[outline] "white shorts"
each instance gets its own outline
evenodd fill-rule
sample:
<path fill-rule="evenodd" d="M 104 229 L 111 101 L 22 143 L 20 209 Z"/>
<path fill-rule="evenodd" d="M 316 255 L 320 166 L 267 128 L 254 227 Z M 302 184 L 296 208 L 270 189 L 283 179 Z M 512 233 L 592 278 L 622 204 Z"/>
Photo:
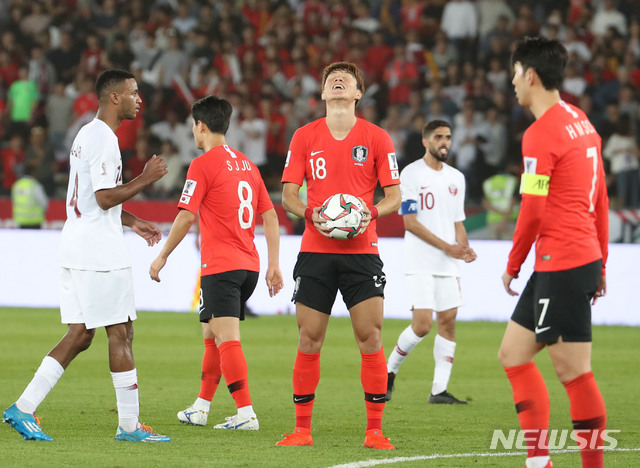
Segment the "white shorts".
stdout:
<path fill-rule="evenodd" d="M 413 309 L 429 309 L 439 312 L 459 307 L 463 304 L 459 278 L 451 276 L 439 276 L 427 274 L 413 274 L 406 275 L 409 293 L 410 302 Z"/>
<path fill-rule="evenodd" d="M 133 280 L 131 268 L 120 269 L 111 271 L 93 271 L 62 268 L 60 283 L 60 302 L 61 322 L 65 324 L 84 324 L 87 329 L 92 329 L 126 322 L 137 319 L 133 289 Z"/>

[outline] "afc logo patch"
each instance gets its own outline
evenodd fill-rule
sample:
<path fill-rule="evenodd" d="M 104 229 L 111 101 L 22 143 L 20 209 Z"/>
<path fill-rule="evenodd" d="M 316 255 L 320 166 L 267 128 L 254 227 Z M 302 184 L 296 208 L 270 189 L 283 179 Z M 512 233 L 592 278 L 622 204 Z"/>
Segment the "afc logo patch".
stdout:
<path fill-rule="evenodd" d="M 537 158 L 533 157 L 526 157 L 526 155 L 523 159 L 524 163 L 524 173 L 532 174 L 536 174 L 537 166 Z"/>
<path fill-rule="evenodd" d="M 352 159 L 357 163 L 362 163 L 366 161 L 368 157 L 368 148 L 362 145 L 357 145 L 359 146 L 354 146 L 352 149 Z"/>
<path fill-rule="evenodd" d="M 458 192 L 458 187 L 452 184 L 448 187 L 449 191 L 452 196 L 456 196 Z"/>
<path fill-rule="evenodd" d="M 189 196 L 193 196 L 197 183 L 197 182 L 193 180 L 187 179 L 184 186 L 182 194 Z"/>

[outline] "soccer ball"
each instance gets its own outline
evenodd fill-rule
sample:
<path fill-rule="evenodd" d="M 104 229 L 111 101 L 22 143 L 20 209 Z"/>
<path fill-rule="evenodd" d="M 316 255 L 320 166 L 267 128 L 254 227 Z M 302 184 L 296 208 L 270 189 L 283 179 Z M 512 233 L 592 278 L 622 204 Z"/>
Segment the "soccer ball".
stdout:
<path fill-rule="evenodd" d="M 331 229 L 329 236 L 336 239 L 344 240 L 353 238 L 359 234 L 363 215 L 362 211 L 364 207 L 358 198 L 352 195 L 340 193 L 331 196 L 323 203 L 319 212 L 319 217 L 326 222 L 326 227 Z"/>

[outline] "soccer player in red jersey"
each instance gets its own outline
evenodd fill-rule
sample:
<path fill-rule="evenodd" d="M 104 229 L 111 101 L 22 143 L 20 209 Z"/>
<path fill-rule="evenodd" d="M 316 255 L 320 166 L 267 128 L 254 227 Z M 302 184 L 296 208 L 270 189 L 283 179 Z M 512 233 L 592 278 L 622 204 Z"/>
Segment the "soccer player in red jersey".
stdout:
<path fill-rule="evenodd" d="M 210 369 L 216 388 L 222 374 L 239 412 L 213 428 L 220 429 L 259 430 L 259 424 L 251 402 L 247 378 L 247 366 L 240 342 L 239 321 L 244 320 L 245 304 L 255 289 L 259 273 L 259 258 L 254 242 L 255 221 L 257 213 L 262 216 L 268 249 L 268 265 L 266 281 L 271 297 L 280 291 L 283 285 L 279 262 L 279 225 L 276 213 L 258 169 L 245 155 L 229 147 L 224 137 L 229 125 L 232 106 L 225 100 L 212 95 L 201 99 L 192 105 L 193 130 L 196 147 L 206 152 L 191 163 L 179 204 L 180 211 L 176 217 L 167 240 L 160 254 L 151 265 L 150 275 L 153 280 L 160 281 L 159 274 L 171 253 L 185 236 L 199 214 L 201 237 L 201 276 L 200 321 L 209 325 L 210 333 L 205 333 L 205 359 L 208 352 L 215 362 Z M 183 422 L 198 423 L 189 419 L 201 410 L 197 410 Z"/>
<path fill-rule="evenodd" d="M 519 43 L 511 58 L 514 69 L 513 83 L 519 104 L 530 110 L 536 119 L 524 134 L 522 145 L 524 168 L 521 183 L 522 203 L 506 270 L 502 278 L 507 294 L 519 295 L 510 287 L 535 240 L 535 269 L 525 288 L 508 325 L 499 352 L 499 357 L 513 389 L 513 397 L 522 430 L 527 432 L 528 454 L 526 468 L 552 467 L 548 452 L 549 398 L 545 383 L 533 360 L 534 356 L 546 346 L 555 370 L 569 397 L 571 418 L 576 433 L 588 442 L 581 452 L 583 467 L 603 467 L 603 434 L 606 424 L 606 412 L 604 402 L 591 370 L 591 305 L 606 293 L 605 267 L 608 253 L 608 199 L 601 153 L 601 139 L 584 113 L 579 109 L 561 100 L 559 95 L 568 53 L 558 41 L 539 38 L 527 38 Z"/>
<path fill-rule="evenodd" d="M 383 434 L 381 424 L 385 400 L 387 376 L 385 355 L 382 348 L 383 292 L 386 279 L 378 252 L 375 218 L 397 211 L 401 202 L 399 173 L 393 143 L 385 130 L 356 117 L 355 109 L 364 92 L 363 76 L 355 65 L 345 62 L 338 62 L 325 67 L 322 79 L 322 98 L 326 104 L 326 116 L 298 129 L 292 138 L 283 174 L 283 205 L 286 210 L 307 220 L 300 250 L 293 275 L 296 282 L 294 296 L 299 334 L 298 351 L 293 370 L 293 397 L 296 414 L 295 430 L 275 445 L 312 445 L 311 421 L 315 392 L 320 376 L 320 354 L 334 300 L 339 289 L 350 313 L 354 334 L 361 353 L 361 381 L 364 389 L 367 418 L 365 447 L 384 449 L 395 448 Z M 329 237 L 325 226 L 318 215 L 322 202 L 335 193 L 349 193 L 361 198 L 365 205 L 361 234 L 349 240 L 337 240 Z M 385 197 L 374 207 L 373 196 L 378 181 L 383 188 Z M 307 183 L 307 206 L 297 197 L 305 179 Z"/>

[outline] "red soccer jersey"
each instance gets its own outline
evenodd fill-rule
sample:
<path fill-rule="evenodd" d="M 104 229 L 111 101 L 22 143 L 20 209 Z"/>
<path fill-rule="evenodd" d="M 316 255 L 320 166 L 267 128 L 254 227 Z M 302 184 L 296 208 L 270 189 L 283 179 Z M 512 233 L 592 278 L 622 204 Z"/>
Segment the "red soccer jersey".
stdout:
<path fill-rule="evenodd" d="M 535 271 L 558 271 L 578 267 L 602 258 L 604 275 L 608 251 L 608 198 L 601 154 L 601 139 L 584 113 L 580 109 L 561 101 L 548 110 L 527 129 L 524 135 L 522 145 L 524 168 L 521 185 L 522 203 L 506 272 L 512 275 L 517 274 L 534 241 L 536 242 Z"/>
<path fill-rule="evenodd" d="M 369 207 L 373 206 L 374 191 L 379 181 L 382 187 L 400 184 L 398 167 L 392 140 L 386 131 L 360 118 L 344 140 L 336 140 L 331 134 L 327 126 L 325 118 L 321 118 L 297 130 L 291 141 L 282 178 L 283 184 L 288 182 L 302 185 L 305 178 L 307 182 L 307 205 L 312 208 L 319 207 L 329 197 L 337 193 L 348 193 L 362 198 Z M 301 246 L 303 252 L 365 254 L 378 253 L 376 226 L 374 219 L 365 232 L 350 240 L 338 240 L 324 237 L 307 219 Z"/>
<path fill-rule="evenodd" d="M 193 160 L 189 168 L 185 185 L 178 206 L 200 216 L 202 276 L 236 270 L 260 271 L 259 258 L 254 242 L 255 217 L 274 207 L 267 191 L 258 169 L 245 155 L 225 145 L 220 145 Z"/>

